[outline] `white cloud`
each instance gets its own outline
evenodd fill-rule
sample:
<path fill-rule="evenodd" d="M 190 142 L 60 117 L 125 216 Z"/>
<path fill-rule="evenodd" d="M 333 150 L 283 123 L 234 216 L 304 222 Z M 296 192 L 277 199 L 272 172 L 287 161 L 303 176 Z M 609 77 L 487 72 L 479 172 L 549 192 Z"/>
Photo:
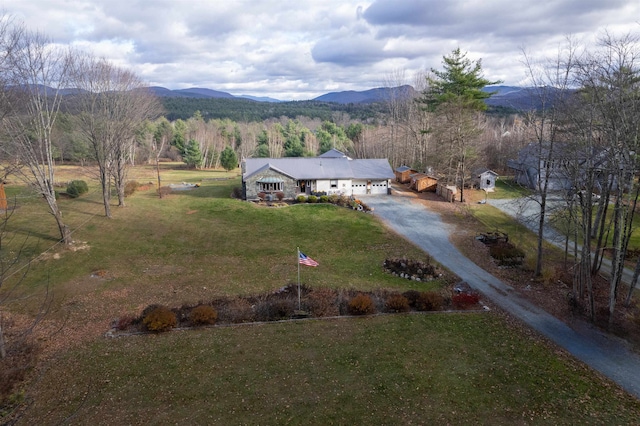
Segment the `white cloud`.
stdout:
<path fill-rule="evenodd" d="M 521 47 L 535 54 L 553 53 L 569 33 L 588 41 L 603 30 L 640 32 L 640 2 L 633 0 L 543 0 L 516 4 L 511 0 L 322 0 L 275 1 L 230 0 L 224 1 L 192 0 L 187 3 L 170 0 L 32 0 L 5 5 L 5 10 L 34 29 L 44 32 L 57 42 L 82 47 L 132 69 L 148 82 L 170 88 L 206 87 L 238 94 L 248 94 L 288 99 L 309 99 L 331 90 L 364 90 L 379 86 L 391 72 L 404 68 L 409 76 L 430 68 L 440 68 L 442 57 L 458 46 L 473 59 L 482 58 L 486 77 L 516 84 L 522 81 Z"/>

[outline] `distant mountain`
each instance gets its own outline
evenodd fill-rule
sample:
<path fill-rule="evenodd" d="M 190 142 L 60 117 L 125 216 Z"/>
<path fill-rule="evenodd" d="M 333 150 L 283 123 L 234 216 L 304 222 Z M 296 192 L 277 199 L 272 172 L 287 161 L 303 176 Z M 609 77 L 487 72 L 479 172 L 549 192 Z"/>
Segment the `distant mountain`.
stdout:
<path fill-rule="evenodd" d="M 247 99 L 259 102 L 270 102 L 275 103 L 284 102 L 284 101 L 273 98 L 267 97 L 259 97 L 248 95 L 241 95 L 238 97 L 245 99 Z"/>
<path fill-rule="evenodd" d="M 542 104 L 540 100 L 540 94 L 546 91 L 544 95 L 548 106 L 554 102 L 560 100 L 562 96 L 566 96 L 571 95 L 574 91 L 564 91 L 551 87 L 542 87 L 538 88 L 534 87 L 495 86 L 494 86 L 486 86 L 483 90 L 490 92 L 498 92 L 485 101 L 488 106 L 498 106 L 516 109 L 517 110 L 537 110 L 542 109 Z"/>
<path fill-rule="evenodd" d="M 153 86 L 148 89 L 157 96 L 160 97 L 177 97 L 200 98 L 234 98 L 236 97 L 228 93 L 204 88 L 195 88 L 172 90 L 163 87 Z"/>
<path fill-rule="evenodd" d="M 351 91 L 333 92 L 322 95 L 313 99 L 314 101 L 331 102 L 342 104 L 352 104 L 369 103 L 382 102 L 394 98 L 406 98 L 415 97 L 418 93 L 412 86 L 406 85 L 395 87 L 396 88 L 376 88 L 364 91 Z"/>
<path fill-rule="evenodd" d="M 498 85 L 500 86 L 487 86 L 483 90 L 487 92 L 497 92 L 484 102 L 491 107 L 500 107 L 508 109 L 521 110 L 541 109 L 542 105 L 539 99 L 540 92 L 546 90 L 547 106 L 572 92 L 564 92 L 551 87 L 543 87 L 539 88 Z M 322 95 L 308 101 L 342 105 L 355 105 L 372 106 L 377 103 L 382 103 L 390 99 L 415 98 L 421 94 L 408 84 L 391 88 L 383 87 L 360 91 L 349 91 L 333 92 Z M 229 93 L 205 88 L 193 88 L 173 90 L 158 86 L 152 86 L 147 88 L 158 97 L 168 99 L 197 99 L 201 100 L 214 99 L 223 99 L 264 103 L 287 103 L 280 100 L 268 97 L 260 97 L 248 95 L 235 96 Z M 79 89 L 68 88 L 60 90 L 61 95 L 77 95 L 84 92 Z M 38 90 L 48 95 L 55 93 L 54 89 L 39 85 Z"/>

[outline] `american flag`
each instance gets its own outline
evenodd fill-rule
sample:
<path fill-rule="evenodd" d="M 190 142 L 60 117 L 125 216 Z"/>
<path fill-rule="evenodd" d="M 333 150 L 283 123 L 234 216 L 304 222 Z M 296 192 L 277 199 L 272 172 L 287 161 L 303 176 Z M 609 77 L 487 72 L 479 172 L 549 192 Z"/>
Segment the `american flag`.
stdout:
<path fill-rule="evenodd" d="M 299 263 L 306 266 L 310 266 L 314 267 L 319 266 L 319 263 L 314 260 L 303 253 L 299 251 Z"/>

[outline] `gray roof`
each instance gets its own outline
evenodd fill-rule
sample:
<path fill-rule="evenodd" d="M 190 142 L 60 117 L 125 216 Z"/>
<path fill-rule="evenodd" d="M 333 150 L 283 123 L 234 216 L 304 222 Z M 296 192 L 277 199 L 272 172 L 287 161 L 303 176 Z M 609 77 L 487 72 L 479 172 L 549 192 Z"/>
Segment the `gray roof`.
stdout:
<path fill-rule="evenodd" d="M 495 172 L 487 168 L 479 168 L 474 171 L 475 176 L 478 177 L 486 173 L 493 174 L 494 176 L 498 176 L 498 173 Z"/>
<path fill-rule="evenodd" d="M 319 157 L 326 158 L 339 158 L 344 157 L 349 158 L 346 154 L 334 148 L 332 148 L 332 149 L 320 155 Z"/>
<path fill-rule="evenodd" d="M 410 167 L 406 166 L 402 165 L 404 166 L 400 166 L 395 169 L 396 172 L 403 172 L 407 171 L 412 170 Z"/>
<path fill-rule="evenodd" d="M 387 159 L 366 159 L 352 160 L 347 157 L 287 157 L 283 158 L 245 158 L 245 172 L 243 176 L 244 180 L 267 169 L 271 169 L 295 179 L 301 180 L 322 179 L 390 179 L 395 177 Z"/>

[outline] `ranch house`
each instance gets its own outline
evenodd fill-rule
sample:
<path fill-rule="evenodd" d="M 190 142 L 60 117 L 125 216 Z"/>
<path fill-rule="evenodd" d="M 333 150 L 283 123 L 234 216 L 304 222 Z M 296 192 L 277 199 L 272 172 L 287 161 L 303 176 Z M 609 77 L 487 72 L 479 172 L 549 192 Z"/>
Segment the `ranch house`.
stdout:
<path fill-rule="evenodd" d="M 279 192 L 283 194 L 285 199 L 294 199 L 299 195 L 310 195 L 315 193 L 338 194 L 352 196 L 371 194 L 390 194 L 390 182 L 395 176 L 387 159 L 352 159 L 339 151 L 333 149 L 318 157 L 253 158 L 244 159 L 242 163 L 242 173 L 243 195 L 246 200 L 259 200 L 258 194 L 263 193 L 269 198 L 273 198 Z"/>

